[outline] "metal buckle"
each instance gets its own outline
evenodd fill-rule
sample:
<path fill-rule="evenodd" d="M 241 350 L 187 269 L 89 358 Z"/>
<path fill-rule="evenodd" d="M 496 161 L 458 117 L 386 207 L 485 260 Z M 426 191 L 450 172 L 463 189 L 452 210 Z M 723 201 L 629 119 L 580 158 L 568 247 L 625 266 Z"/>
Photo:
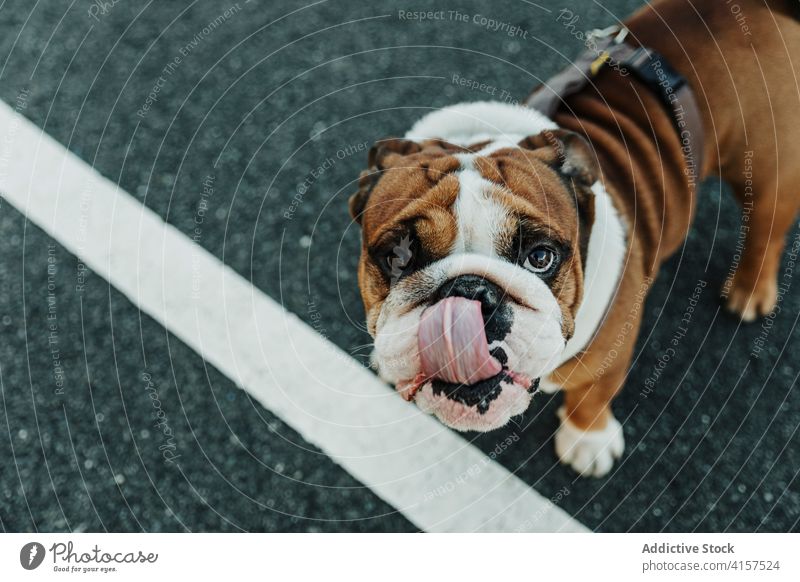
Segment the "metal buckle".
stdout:
<path fill-rule="evenodd" d="M 588 32 L 586 35 L 588 39 L 603 39 L 616 34 L 615 38 L 612 40 L 613 44 L 622 44 L 629 33 L 629 29 L 617 25 L 613 25 L 603 29 L 594 29 Z"/>

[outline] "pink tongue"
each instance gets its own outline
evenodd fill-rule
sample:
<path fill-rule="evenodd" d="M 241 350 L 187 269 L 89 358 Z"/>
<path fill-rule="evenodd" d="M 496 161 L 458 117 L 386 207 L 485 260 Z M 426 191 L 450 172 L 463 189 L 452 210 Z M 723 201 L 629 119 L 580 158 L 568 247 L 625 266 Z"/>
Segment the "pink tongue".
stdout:
<path fill-rule="evenodd" d="M 498 361 L 490 355 L 484 328 L 480 302 L 458 297 L 448 297 L 427 308 L 421 316 L 418 338 L 423 374 L 429 378 L 437 378 L 451 383 L 472 384 L 496 375 L 501 371 L 502 367 Z"/>

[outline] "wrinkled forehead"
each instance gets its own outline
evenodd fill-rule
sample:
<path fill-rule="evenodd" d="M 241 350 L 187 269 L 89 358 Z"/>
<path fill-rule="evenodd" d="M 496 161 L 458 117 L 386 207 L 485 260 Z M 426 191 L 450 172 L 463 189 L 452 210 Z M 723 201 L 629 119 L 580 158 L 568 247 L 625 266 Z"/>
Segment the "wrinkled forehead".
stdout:
<path fill-rule="evenodd" d="M 497 255 L 498 245 L 509 244 L 507 238 L 523 227 L 532 228 L 565 242 L 572 240 L 577 227 L 576 208 L 567 185 L 553 167 L 546 150 L 526 150 L 510 139 L 485 139 L 461 145 L 436 140 L 422 143 L 422 150 L 414 154 L 391 156 L 372 191 L 362 224 L 367 245 L 377 243 L 389 233 L 403 227 L 413 227 L 427 244 L 457 252 L 475 252 Z"/>

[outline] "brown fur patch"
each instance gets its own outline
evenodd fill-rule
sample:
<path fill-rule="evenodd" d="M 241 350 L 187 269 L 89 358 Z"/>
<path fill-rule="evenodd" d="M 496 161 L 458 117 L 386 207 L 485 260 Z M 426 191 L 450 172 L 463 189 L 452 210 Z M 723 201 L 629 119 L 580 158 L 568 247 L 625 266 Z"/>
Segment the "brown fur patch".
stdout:
<path fill-rule="evenodd" d="M 465 148 L 439 140 L 428 140 L 416 148 L 403 144 L 406 155 L 392 152 L 382 158 L 384 168 L 373 186 L 363 212 L 363 249 L 359 273 L 365 307 L 368 313 L 378 307 L 389 292 L 389 282 L 369 250 L 394 245 L 406 232 L 413 231 L 417 238 L 416 243 L 432 261 L 450 254 L 458 233 L 454 207 L 460 186 L 456 173 L 461 164 L 453 154 L 485 147 L 489 141 Z M 557 170 L 560 164 L 559 151 L 548 141 L 534 149 L 506 148 L 485 156 L 474 157 L 475 167 L 481 176 L 497 186 L 486 193 L 508 209 L 509 219 L 499 226 L 498 250 L 505 250 L 509 260 L 516 261 L 523 249 L 519 248 L 522 233 L 535 232 L 558 242 L 570 250 L 551 286 L 562 309 L 565 336 L 570 337 L 574 331 L 574 319 L 583 291 L 583 267 L 581 262 L 579 224 L 575 196 Z"/>
<path fill-rule="evenodd" d="M 464 149 L 437 139 L 423 142 L 420 151 L 407 155 L 392 155 L 385 158 L 385 166 L 364 204 L 362 224 L 362 252 L 359 267 L 359 281 L 365 308 L 368 314 L 384 300 L 389 290 L 389 281 L 381 269 L 374 262 L 369 250 L 386 243 L 386 236 L 398 244 L 404 233 L 413 230 L 418 240 L 414 243 L 433 260 L 444 257 L 450 252 L 457 234 L 457 229 L 452 207 L 458 193 L 459 185 L 454 173 L 459 167 L 459 161 L 451 154 Z"/>
<path fill-rule="evenodd" d="M 508 208 L 513 220 L 507 225 L 501 238 L 501 244 L 514 244 L 521 232 L 534 231 L 560 242 L 570 250 L 551 285 L 552 290 L 561 308 L 565 337 L 571 337 L 574 332 L 574 319 L 583 293 L 583 266 L 581 260 L 578 215 L 573 193 L 566 187 L 563 179 L 552 166 L 557 164 L 557 155 L 547 147 L 533 151 L 515 148 L 502 149 L 486 157 L 476 158 L 475 165 L 483 177 L 499 186 L 494 193 L 495 198 Z M 527 250 L 510 248 L 506 253 L 512 260 L 515 254 Z"/>

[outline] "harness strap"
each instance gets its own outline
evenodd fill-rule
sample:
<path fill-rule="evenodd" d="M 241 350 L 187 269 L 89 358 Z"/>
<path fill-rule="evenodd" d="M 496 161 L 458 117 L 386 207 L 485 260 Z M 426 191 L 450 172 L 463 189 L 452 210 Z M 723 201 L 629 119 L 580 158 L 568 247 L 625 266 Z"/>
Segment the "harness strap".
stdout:
<path fill-rule="evenodd" d="M 581 91 L 604 67 L 610 67 L 618 71 L 621 76 L 634 75 L 660 98 L 661 102 L 670 113 L 679 137 L 687 165 L 687 175 L 695 185 L 702 169 L 704 136 L 702 118 L 695 96 L 686 78 L 673 68 L 663 56 L 650 48 L 633 46 L 624 42 L 628 32 L 626 28 L 611 27 L 589 33 L 590 47 L 575 62 L 543 84 L 528 97 L 524 104 L 552 117 L 566 98 Z"/>

